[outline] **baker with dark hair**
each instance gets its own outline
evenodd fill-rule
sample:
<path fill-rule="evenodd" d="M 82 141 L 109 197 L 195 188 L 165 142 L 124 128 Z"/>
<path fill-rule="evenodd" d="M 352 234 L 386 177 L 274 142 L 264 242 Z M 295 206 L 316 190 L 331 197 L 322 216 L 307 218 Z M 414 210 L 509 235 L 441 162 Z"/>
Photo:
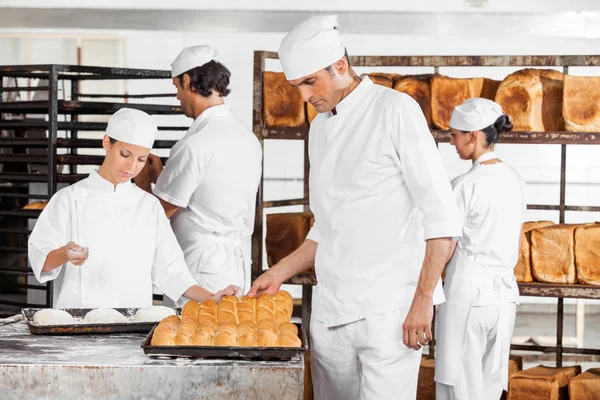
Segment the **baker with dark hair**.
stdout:
<path fill-rule="evenodd" d="M 519 293 L 514 273 L 520 247 L 521 227 L 525 217 L 526 205 L 524 197 L 525 183 L 519 174 L 495 155 L 494 146 L 500 136 L 513 128 L 511 121 L 498 104 L 488 99 L 473 98 L 456 107 L 450 120 L 451 140 L 461 159 L 473 161 L 471 170 L 453 180 L 452 186 L 461 216 L 462 234 L 457 242 L 452 259 L 448 264 L 444 289 L 447 302 L 440 305 L 436 338 L 436 399 L 499 399 L 503 389 L 507 390 L 509 351 Z"/>
<path fill-rule="evenodd" d="M 196 281 L 209 290 L 233 284 L 248 290 L 250 279 L 250 237 L 253 231 L 257 191 L 261 175 L 261 147 L 255 135 L 234 116 L 229 106 L 224 103 L 224 99 L 230 92 L 229 86 L 230 72 L 226 67 L 215 59 L 216 51 L 209 46 L 202 45 L 185 48 L 171 65 L 173 81 L 184 114 L 194 120 L 184 137 L 171 149 L 169 159 L 163 170 L 159 157 L 151 156 L 145 176 L 136 183 L 150 192 L 150 182 L 156 183 L 153 192 L 161 202 L 185 256 L 185 260 Z"/>

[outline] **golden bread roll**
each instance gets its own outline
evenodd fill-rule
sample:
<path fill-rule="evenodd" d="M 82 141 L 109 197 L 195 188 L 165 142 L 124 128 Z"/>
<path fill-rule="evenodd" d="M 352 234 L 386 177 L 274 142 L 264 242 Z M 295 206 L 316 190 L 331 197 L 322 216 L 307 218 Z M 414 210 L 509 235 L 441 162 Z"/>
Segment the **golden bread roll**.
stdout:
<path fill-rule="evenodd" d="M 213 341 L 213 346 L 237 346 L 237 332 L 231 332 L 227 330 L 218 329 L 214 336 Z"/>
<path fill-rule="evenodd" d="M 198 312 L 197 317 L 198 323 L 205 320 L 210 319 L 217 321 L 217 306 L 216 302 L 212 299 L 208 299 L 201 303 Z"/>
<path fill-rule="evenodd" d="M 239 327 L 245 327 L 252 330 L 256 332 L 257 328 L 257 326 L 254 322 L 250 321 L 241 321 L 239 325 Z"/>
<path fill-rule="evenodd" d="M 256 299 L 256 308 L 266 308 L 272 312 L 274 312 L 274 307 L 273 298 L 270 294 L 264 293 Z"/>
<path fill-rule="evenodd" d="M 254 322 L 256 318 L 255 313 L 255 309 L 248 303 L 242 303 L 242 302 L 237 304 L 237 312 L 238 320 L 241 324 L 242 321 L 247 321 Z"/>
<path fill-rule="evenodd" d="M 263 347 L 277 347 L 278 337 L 277 333 L 267 329 L 261 329 L 263 330 L 259 330 L 257 336 L 257 340 L 258 346 Z"/>
<path fill-rule="evenodd" d="M 32 210 L 30 209 L 40 210 L 44 209 L 48 202 L 46 201 L 37 201 L 33 202 L 24 206 L 23 209 Z"/>
<path fill-rule="evenodd" d="M 246 333 L 248 334 L 238 335 L 238 346 L 247 347 L 257 347 L 258 345 L 258 341 L 256 333 Z"/>
<path fill-rule="evenodd" d="M 181 322 L 181 318 L 180 317 L 175 315 L 172 315 L 162 319 L 160 322 L 160 324 L 174 324 L 176 327 Z"/>
<path fill-rule="evenodd" d="M 213 340 L 213 335 L 208 333 L 197 333 L 192 337 L 191 344 L 191 345 L 196 346 L 212 346 Z"/>
<path fill-rule="evenodd" d="M 245 323 L 239 325 L 237 330 L 238 336 L 240 336 L 246 334 L 256 334 L 257 330 L 256 325 L 248 321 L 245 321 Z"/>
<path fill-rule="evenodd" d="M 154 327 L 153 337 L 159 335 L 170 335 L 174 337 L 176 335 L 177 331 L 177 327 L 175 326 L 171 326 L 167 324 L 161 325 L 159 324 L 155 329 Z"/>
<path fill-rule="evenodd" d="M 302 343 L 298 336 L 293 334 L 287 333 L 288 332 L 281 334 L 280 334 L 278 338 L 278 344 L 277 342 L 278 347 L 302 347 Z"/>
<path fill-rule="evenodd" d="M 218 329 L 218 323 L 211 319 L 205 319 L 207 320 L 199 321 L 198 324 L 198 328 L 204 327 L 208 327 L 215 331 Z"/>
<path fill-rule="evenodd" d="M 191 345 L 192 335 L 184 334 L 178 334 L 176 335 L 174 341 L 174 345 L 179 346 L 187 346 Z"/>
<path fill-rule="evenodd" d="M 238 320 L 236 307 L 237 303 L 229 301 L 221 301 L 217 307 L 217 320 L 220 324 L 224 322 L 229 321 L 234 322 L 236 325 L 238 322 Z"/>
<path fill-rule="evenodd" d="M 211 326 L 205 326 L 207 325 L 201 326 L 199 325 L 196 327 L 195 334 L 208 334 L 212 336 L 216 331 L 218 329 L 216 329 Z"/>
<path fill-rule="evenodd" d="M 238 329 L 238 325 L 236 324 L 232 321 L 227 321 L 221 324 L 220 324 L 217 330 L 217 332 L 222 330 L 237 334 Z"/>
<path fill-rule="evenodd" d="M 229 295 L 225 296 L 221 299 L 221 302 L 225 302 L 226 301 L 234 303 L 238 303 L 239 301 L 239 300 L 236 296 L 232 296 Z"/>
<path fill-rule="evenodd" d="M 284 309 L 276 309 L 274 314 L 273 315 L 273 319 L 278 325 L 289 321 L 289 317 L 288 312 Z"/>
<path fill-rule="evenodd" d="M 165 333 L 156 333 L 156 331 L 155 331 L 151 340 L 151 345 L 154 346 L 170 346 L 174 345 L 174 340 L 175 336 L 174 333 L 167 332 Z"/>
<path fill-rule="evenodd" d="M 278 327 L 278 330 L 280 335 L 286 333 L 288 333 L 294 335 L 298 335 L 298 329 L 296 325 L 290 322 L 283 322 L 285 323 L 281 323 Z"/>
<path fill-rule="evenodd" d="M 278 332 L 278 327 L 274 320 L 266 318 L 267 319 L 262 319 L 258 321 L 257 326 L 257 330 L 266 329 L 270 330 L 274 332 Z"/>
<path fill-rule="evenodd" d="M 290 293 L 284 290 L 280 290 L 273 295 L 273 300 L 276 301 L 276 300 L 287 301 L 289 305 L 293 306 L 293 298 Z"/>
<path fill-rule="evenodd" d="M 190 300 L 184 304 L 181 315 L 182 320 L 183 319 L 191 319 L 195 321 L 197 320 L 197 316 L 200 305 L 199 303 L 193 300 Z"/>

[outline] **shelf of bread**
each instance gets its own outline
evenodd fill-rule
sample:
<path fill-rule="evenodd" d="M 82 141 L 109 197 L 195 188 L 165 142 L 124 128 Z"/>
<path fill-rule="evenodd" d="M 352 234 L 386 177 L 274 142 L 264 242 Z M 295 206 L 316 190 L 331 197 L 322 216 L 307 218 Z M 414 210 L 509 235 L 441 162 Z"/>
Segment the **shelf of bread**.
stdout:
<path fill-rule="evenodd" d="M 584 144 L 589 143 L 600 144 L 600 108 L 596 107 L 600 100 L 600 77 L 578 76 L 567 75 L 552 69 L 539 69 L 525 68 L 510 74 L 501 81 L 478 77 L 470 78 L 454 78 L 438 74 L 402 75 L 390 73 L 373 73 L 365 74 L 376 83 L 407 94 L 419 104 L 434 135 L 441 140 L 448 140 L 447 128 L 453 109 L 468 98 L 481 97 L 496 100 L 513 120 L 514 132 L 506 135 L 501 141 L 507 143 L 538 143 Z M 318 115 L 313 106 L 303 101 L 297 88 L 288 84 L 283 73 L 273 72 L 263 72 L 263 126 L 257 127 L 264 138 L 290 139 L 306 137 L 310 123 Z"/>
<path fill-rule="evenodd" d="M 154 330 L 151 342 L 151 346 L 197 346 L 238 347 L 301 347 L 302 343 L 299 337 L 298 327 L 290 321 L 293 309 L 293 298 L 287 291 L 279 291 L 274 295 L 264 294 L 255 299 L 245 296 L 238 300 L 236 296 L 225 296 L 218 304 L 212 299 L 199 303 L 195 301 L 188 301 L 183 307 L 181 316 L 171 316 L 162 320 Z"/>

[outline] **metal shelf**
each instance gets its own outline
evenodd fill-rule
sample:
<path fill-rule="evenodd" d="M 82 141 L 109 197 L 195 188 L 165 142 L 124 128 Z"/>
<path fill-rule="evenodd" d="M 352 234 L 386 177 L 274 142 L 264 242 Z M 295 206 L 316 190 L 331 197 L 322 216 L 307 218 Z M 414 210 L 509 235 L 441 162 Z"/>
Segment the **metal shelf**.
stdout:
<path fill-rule="evenodd" d="M 600 286 L 596 286 L 575 284 L 551 284 L 535 282 L 531 283 L 519 283 L 520 296 L 547 297 L 566 298 L 581 299 L 600 299 Z"/>
<path fill-rule="evenodd" d="M 167 115 L 173 115 L 182 114 L 181 106 L 131 103 L 93 102 L 80 101 L 58 100 L 57 105 L 58 114 L 112 114 L 122 108 L 132 108 L 144 111 L 152 114 Z M 26 113 L 32 113 L 47 114 L 49 111 L 50 101 L 21 101 L 17 102 L 0 103 L 0 113 L 15 113 L 19 114 Z"/>

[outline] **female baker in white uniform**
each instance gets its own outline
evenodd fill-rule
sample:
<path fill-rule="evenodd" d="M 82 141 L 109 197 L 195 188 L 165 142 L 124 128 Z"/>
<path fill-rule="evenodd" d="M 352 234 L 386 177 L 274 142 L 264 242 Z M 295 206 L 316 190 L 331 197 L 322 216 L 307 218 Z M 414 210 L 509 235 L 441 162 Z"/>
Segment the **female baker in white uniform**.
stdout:
<path fill-rule="evenodd" d="M 524 197 L 524 181 L 516 171 L 497 158 L 493 148 L 500 135 L 511 130 L 513 126 L 509 118 L 494 101 L 475 97 L 455 108 L 450 121 L 451 141 L 462 160 L 472 160 L 473 166 L 469 172 L 456 178 L 451 184 L 462 215 L 463 226 L 462 237 L 458 240 L 454 254 L 447 267 L 445 286 L 446 303 L 440 306 L 438 321 L 436 364 L 437 399 L 477 400 L 481 399 L 498 400 L 508 383 L 508 364 L 510 345 L 519 293 L 513 270 L 517 261 L 521 228 L 526 208 Z"/>
<path fill-rule="evenodd" d="M 41 214 L 29 239 L 29 262 L 39 282 L 55 281 L 54 308 L 101 307 L 144 307 L 152 305 L 153 284 L 181 304 L 187 299 L 202 301 L 213 296 L 217 301 L 224 295 L 239 294 L 239 288 L 232 286 L 214 294 L 198 286 L 186 266 L 183 255 L 159 201 L 153 196 L 136 187 L 131 181 L 143 167 L 152 147 L 158 128 L 151 117 L 142 111 L 124 108 L 115 113 L 109 120 L 103 143 L 106 155 L 101 167 L 87 178 L 56 193 Z"/>

